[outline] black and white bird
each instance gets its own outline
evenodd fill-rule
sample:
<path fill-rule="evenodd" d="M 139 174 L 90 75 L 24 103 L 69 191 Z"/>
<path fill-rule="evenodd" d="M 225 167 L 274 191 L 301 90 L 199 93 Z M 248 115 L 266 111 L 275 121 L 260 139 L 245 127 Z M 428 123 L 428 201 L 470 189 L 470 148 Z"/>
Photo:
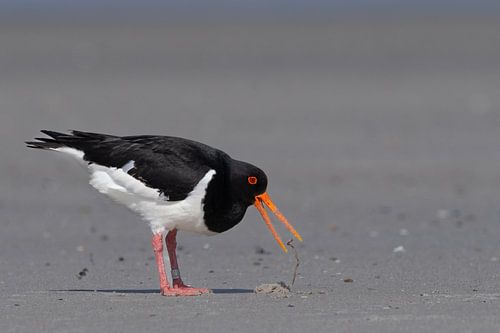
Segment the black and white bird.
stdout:
<path fill-rule="evenodd" d="M 272 224 L 264 206 L 265 204 L 297 239 L 302 240 L 301 237 L 274 205 L 266 191 L 268 181 L 265 173 L 259 168 L 248 163 L 233 159 L 224 152 L 201 143 L 177 137 L 144 135 L 122 137 L 110 135 L 77 131 L 67 134 L 43 130 L 41 131 L 51 138 L 37 138 L 33 141 L 26 142 L 29 147 L 57 151 L 71 155 L 86 165 L 90 173 L 90 183 L 95 189 L 137 213 L 148 223 L 153 234 L 152 243 L 159 274 L 161 294 L 168 296 L 192 296 L 210 292 L 208 289 L 191 287 L 184 284 L 181 278 L 176 255 L 176 236 L 178 229 L 211 235 L 223 232 L 233 227 L 242 220 L 248 207 L 253 205 L 257 208 L 280 247 L 286 252 L 286 248 Z M 172 286 L 168 283 L 163 258 L 163 235 L 166 231 L 165 240 L 171 266 Z"/>

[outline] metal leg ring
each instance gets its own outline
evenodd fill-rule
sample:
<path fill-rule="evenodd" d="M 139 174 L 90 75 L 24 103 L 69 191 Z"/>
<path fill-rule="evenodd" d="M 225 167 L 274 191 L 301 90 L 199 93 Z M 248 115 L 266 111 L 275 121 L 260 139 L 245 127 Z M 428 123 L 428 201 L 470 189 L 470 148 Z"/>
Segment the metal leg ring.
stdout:
<path fill-rule="evenodd" d="M 180 270 L 178 269 L 172 269 L 171 271 L 172 279 L 179 279 L 180 277 Z"/>

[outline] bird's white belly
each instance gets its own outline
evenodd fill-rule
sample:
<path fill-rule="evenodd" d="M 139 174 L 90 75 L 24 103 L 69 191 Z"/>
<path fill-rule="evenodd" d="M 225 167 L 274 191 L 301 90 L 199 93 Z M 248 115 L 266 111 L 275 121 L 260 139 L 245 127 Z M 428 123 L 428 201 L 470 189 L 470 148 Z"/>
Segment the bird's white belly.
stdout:
<path fill-rule="evenodd" d="M 129 175 L 120 168 L 111 168 L 94 164 L 90 164 L 89 168 L 91 175 L 90 180 L 90 184 L 100 192 L 106 195 L 141 215 L 149 223 L 153 233 L 162 232 L 168 230 L 176 229 L 196 232 L 206 234 L 214 234 L 214 232 L 209 231 L 204 222 L 203 200 L 205 196 L 207 187 L 216 170 L 209 170 L 195 187 L 183 201 L 169 201 L 155 189 L 146 186 L 139 180 Z"/>
<path fill-rule="evenodd" d="M 215 234 L 207 228 L 204 222 L 203 200 L 209 183 L 215 174 L 215 170 L 209 170 L 183 201 L 169 201 L 156 189 L 148 187 L 139 180 L 131 176 L 126 172 L 132 168 L 134 162 L 130 161 L 121 168 L 107 167 L 96 164 L 87 164 L 90 172 L 90 184 L 101 193 L 126 206 L 133 211 L 141 215 L 149 224 L 153 233 L 158 233 L 167 230 L 178 229 L 210 235 Z M 83 152 L 72 148 L 58 148 L 57 150 L 71 155 L 87 165 L 83 158 Z"/>

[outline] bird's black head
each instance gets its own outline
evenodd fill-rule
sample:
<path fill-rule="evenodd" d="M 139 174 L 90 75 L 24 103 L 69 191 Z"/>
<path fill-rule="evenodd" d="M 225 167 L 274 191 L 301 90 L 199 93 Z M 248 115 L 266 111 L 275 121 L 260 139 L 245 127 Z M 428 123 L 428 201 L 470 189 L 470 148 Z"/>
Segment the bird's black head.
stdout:
<path fill-rule="evenodd" d="M 231 163 L 231 183 L 233 191 L 233 196 L 239 201 L 248 206 L 252 205 L 256 201 L 256 197 L 266 192 L 268 182 L 266 174 L 259 168 L 251 164 L 242 161 L 232 160 Z"/>

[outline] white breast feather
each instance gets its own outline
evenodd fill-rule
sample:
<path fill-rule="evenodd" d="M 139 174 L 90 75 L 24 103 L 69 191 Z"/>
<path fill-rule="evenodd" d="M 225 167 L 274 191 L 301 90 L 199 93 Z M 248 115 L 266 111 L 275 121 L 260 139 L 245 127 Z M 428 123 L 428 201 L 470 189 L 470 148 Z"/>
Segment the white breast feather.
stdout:
<path fill-rule="evenodd" d="M 87 165 L 90 172 L 90 184 L 100 192 L 108 196 L 117 202 L 140 214 L 149 224 L 153 233 L 158 233 L 167 230 L 178 229 L 211 235 L 216 233 L 208 230 L 203 219 L 204 214 L 202 201 L 205 196 L 208 184 L 216 173 L 213 169 L 209 170 L 183 201 L 169 201 L 155 189 L 148 187 L 143 183 L 125 172 L 134 167 L 134 161 L 130 161 L 121 168 L 107 167 L 95 163 Z M 83 152 L 72 148 L 56 148 L 55 150 L 70 154 L 83 162 Z"/>

